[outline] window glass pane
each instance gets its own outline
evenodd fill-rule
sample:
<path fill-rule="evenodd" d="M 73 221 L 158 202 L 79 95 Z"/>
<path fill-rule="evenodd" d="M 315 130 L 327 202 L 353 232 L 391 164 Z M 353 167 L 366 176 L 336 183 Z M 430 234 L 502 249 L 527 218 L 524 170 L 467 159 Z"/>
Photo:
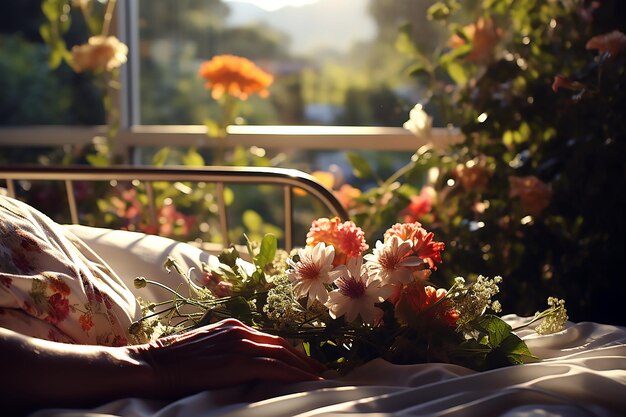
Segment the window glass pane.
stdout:
<path fill-rule="evenodd" d="M 434 24 L 426 20 L 426 9 L 433 1 L 407 0 L 269 0 L 263 1 L 237 0 L 139 0 L 140 108 L 140 123 L 145 124 L 202 124 L 205 119 L 220 117 L 220 108 L 204 88 L 198 70 L 202 62 L 221 54 L 232 54 L 248 58 L 275 77 L 267 99 L 254 96 L 242 104 L 239 113 L 247 124 L 402 126 L 412 106 L 422 98 L 418 84 L 408 75 L 411 58 L 398 51 L 395 45 L 400 25 L 410 22 L 414 24 L 415 36 L 434 46 L 441 40 Z"/>
<path fill-rule="evenodd" d="M 102 103 L 102 93 L 91 74 L 76 74 L 65 62 L 53 70 L 49 68 L 50 47 L 43 42 L 40 33 L 40 25 L 46 22 L 41 7 L 41 0 L 4 0 L 2 4 L 3 10 L 0 14 L 0 92 L 0 125 L 9 126 L 36 125 L 89 125 L 102 124 L 104 120 L 104 111 Z M 85 42 L 89 36 L 83 20 L 79 13 L 73 10 L 69 15 L 72 23 L 68 30 L 63 36 L 68 48 Z"/>

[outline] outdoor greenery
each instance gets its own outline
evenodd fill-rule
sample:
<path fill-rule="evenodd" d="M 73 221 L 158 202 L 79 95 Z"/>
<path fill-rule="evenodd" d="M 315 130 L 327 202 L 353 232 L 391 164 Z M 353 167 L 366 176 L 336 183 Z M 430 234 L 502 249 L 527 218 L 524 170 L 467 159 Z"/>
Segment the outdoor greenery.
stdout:
<path fill-rule="evenodd" d="M 381 229 L 400 214 L 421 220 L 447 243 L 444 257 L 448 266 L 445 272 L 451 281 L 455 275 L 502 274 L 509 284 L 502 298 L 504 311 L 531 315 L 550 293 L 567 299 L 569 316 L 575 321 L 590 320 L 624 324 L 620 300 L 626 289 L 620 262 L 625 251 L 624 236 L 626 173 L 623 157 L 626 147 L 625 8 L 623 2 L 500 0 L 465 2 L 450 0 L 432 5 L 428 15 L 448 30 L 451 41 L 438 51 L 428 51 L 408 41 L 412 28 L 404 26 L 398 44 L 414 58 L 413 75 L 431 91 L 424 108 L 463 130 L 467 141 L 441 153 L 423 147 L 399 174 L 365 193 L 353 207 L 356 218 L 372 230 Z M 359 173 L 368 173 L 367 162 L 356 158 L 352 163 Z M 608 38 L 601 36 L 616 30 L 623 32 Z"/>

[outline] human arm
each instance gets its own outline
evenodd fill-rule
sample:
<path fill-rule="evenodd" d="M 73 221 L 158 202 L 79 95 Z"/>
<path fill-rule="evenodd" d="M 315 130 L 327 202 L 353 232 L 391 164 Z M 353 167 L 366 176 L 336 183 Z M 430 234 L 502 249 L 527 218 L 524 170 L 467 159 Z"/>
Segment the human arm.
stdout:
<path fill-rule="evenodd" d="M 291 382 L 318 379 L 319 365 L 293 349 L 283 339 L 256 331 L 235 320 L 226 320 L 180 335 L 175 335 L 160 339 L 150 344 L 119 347 L 72 345 L 41 340 L 25 336 L 0 327 L 0 367 L 3 371 L 1 394 L 6 398 L 4 408 L 16 413 L 47 407 L 90 407 L 119 398 L 132 397 L 173 399 L 208 389 L 227 388 L 258 379 Z"/>

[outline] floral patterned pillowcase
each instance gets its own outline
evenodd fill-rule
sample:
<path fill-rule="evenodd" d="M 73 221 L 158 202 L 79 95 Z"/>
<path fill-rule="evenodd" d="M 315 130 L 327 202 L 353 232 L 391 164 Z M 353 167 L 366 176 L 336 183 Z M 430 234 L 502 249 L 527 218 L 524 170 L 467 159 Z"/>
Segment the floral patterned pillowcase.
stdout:
<path fill-rule="evenodd" d="M 113 346 L 128 344 L 128 329 L 133 320 L 140 316 L 140 308 L 132 293 L 108 266 L 77 238 L 69 238 L 70 234 L 46 216 L 20 201 L 0 195 L 0 326 L 35 337 L 51 340 L 83 344 L 96 344 Z"/>

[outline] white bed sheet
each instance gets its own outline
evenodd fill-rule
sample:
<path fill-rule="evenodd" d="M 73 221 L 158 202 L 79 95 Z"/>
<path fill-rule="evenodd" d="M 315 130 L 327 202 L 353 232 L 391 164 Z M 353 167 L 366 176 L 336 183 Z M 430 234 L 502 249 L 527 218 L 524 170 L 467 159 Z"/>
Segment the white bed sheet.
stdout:
<path fill-rule="evenodd" d="M 87 417 L 122 416 L 150 417 L 225 416 L 233 417 L 328 416 L 452 416 L 551 417 L 626 416 L 626 328 L 584 322 L 571 325 L 559 334 L 540 336 L 526 330 L 521 332 L 532 352 L 543 358 L 541 362 L 505 368 L 479 373 L 455 365 L 441 364 L 393 365 L 381 360 L 372 361 L 344 377 L 290 385 L 257 384 L 230 390 L 203 392 L 171 403 L 138 399 L 121 399 L 90 410 L 44 410 L 34 414 L 38 417 L 51 416 L 83 416 Z M 515 324 L 525 320 L 515 316 L 504 316 L 508 322 Z"/>
<path fill-rule="evenodd" d="M 242 417 L 319 416 L 452 416 L 549 417 L 626 416 L 626 328 L 587 322 L 568 324 L 568 329 L 556 334 L 541 337 L 528 328 L 519 332 L 533 353 L 541 358 L 540 362 L 479 373 L 459 366 L 444 364 L 393 365 L 381 360 L 375 360 L 340 378 L 329 376 L 327 380 L 287 385 L 253 384 L 228 390 L 203 392 L 171 403 L 167 402 L 132 398 L 115 401 L 90 410 L 42 410 L 32 415 L 37 417 L 60 416 L 102 417 L 107 416 L 159 417 L 218 416 Z M 514 326 L 527 319 L 511 315 L 503 318 Z M 115 268 L 115 261 L 104 259 Z"/>

